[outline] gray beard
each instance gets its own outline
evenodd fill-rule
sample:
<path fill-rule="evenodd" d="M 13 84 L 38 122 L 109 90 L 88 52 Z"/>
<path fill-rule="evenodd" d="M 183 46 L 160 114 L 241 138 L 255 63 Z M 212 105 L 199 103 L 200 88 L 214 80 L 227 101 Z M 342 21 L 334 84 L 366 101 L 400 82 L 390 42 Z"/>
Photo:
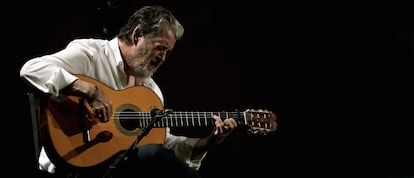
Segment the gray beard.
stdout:
<path fill-rule="evenodd" d="M 140 79 L 143 79 L 152 77 L 154 73 L 155 73 L 157 69 L 156 68 L 150 71 L 146 69 L 140 68 L 140 69 L 136 71 L 136 77 Z"/>

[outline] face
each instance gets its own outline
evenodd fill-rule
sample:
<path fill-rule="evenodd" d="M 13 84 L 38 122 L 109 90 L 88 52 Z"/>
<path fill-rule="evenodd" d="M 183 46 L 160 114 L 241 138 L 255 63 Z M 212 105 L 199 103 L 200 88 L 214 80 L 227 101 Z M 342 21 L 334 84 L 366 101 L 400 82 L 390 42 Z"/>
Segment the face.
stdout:
<path fill-rule="evenodd" d="M 135 48 L 130 60 L 127 63 L 133 75 L 139 78 L 144 78 L 151 77 L 161 65 L 165 61 L 166 57 L 170 54 L 175 44 L 176 40 L 174 33 L 170 30 L 166 30 L 162 35 L 154 37 L 149 38 L 139 37 L 138 41 L 134 47 Z"/>

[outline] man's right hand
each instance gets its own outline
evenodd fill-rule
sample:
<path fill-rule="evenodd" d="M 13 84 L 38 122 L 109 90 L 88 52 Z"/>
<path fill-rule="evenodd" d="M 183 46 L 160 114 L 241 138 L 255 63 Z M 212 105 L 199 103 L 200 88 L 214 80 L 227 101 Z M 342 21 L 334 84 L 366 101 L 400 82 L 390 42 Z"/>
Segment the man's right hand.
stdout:
<path fill-rule="evenodd" d="M 94 117 L 99 119 L 100 122 L 108 122 L 111 117 L 113 113 L 112 107 L 112 103 L 101 90 L 98 89 L 98 87 L 95 87 L 95 91 L 92 98 L 89 99 L 91 100 L 88 100 L 94 114 Z"/>
<path fill-rule="evenodd" d="M 100 90 L 98 88 L 95 84 L 79 79 L 75 81 L 70 85 L 62 90 L 61 92 L 66 95 L 70 95 L 75 96 L 84 97 L 87 99 L 95 118 L 99 119 L 100 122 L 108 122 L 111 117 L 113 113 L 112 107 L 112 103 L 105 94 Z"/>

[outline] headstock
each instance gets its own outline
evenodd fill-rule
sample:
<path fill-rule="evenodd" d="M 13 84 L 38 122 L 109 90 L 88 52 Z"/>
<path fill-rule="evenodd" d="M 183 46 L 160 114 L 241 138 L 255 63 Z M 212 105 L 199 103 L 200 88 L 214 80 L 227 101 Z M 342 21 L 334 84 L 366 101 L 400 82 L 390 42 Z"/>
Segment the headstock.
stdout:
<path fill-rule="evenodd" d="M 266 135 L 271 132 L 273 132 L 277 129 L 277 125 L 276 121 L 277 117 L 276 117 L 275 113 L 274 113 L 270 111 L 260 109 L 252 110 L 254 109 L 249 109 L 244 112 L 245 123 L 248 127 L 249 125 L 248 132 L 254 134 Z"/>

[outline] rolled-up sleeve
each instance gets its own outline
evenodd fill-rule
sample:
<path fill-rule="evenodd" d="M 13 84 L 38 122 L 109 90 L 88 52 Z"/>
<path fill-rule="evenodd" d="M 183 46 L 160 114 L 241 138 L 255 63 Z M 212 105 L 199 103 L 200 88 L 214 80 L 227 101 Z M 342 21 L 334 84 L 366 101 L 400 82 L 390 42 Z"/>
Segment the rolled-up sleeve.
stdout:
<path fill-rule="evenodd" d="M 59 67 L 52 65 L 48 62 L 50 58 L 54 58 L 51 56 L 46 56 L 42 58 L 37 58 L 29 61 L 21 68 L 20 72 L 20 76 L 35 87 L 41 91 L 45 93 L 50 93 L 54 96 L 59 96 L 59 92 L 60 90 L 76 80 L 77 78 L 65 70 Z"/>
<path fill-rule="evenodd" d="M 41 91 L 45 93 L 49 93 L 57 97 L 60 95 L 59 91 L 63 88 L 74 82 L 78 78 L 72 74 L 87 74 L 94 70 L 91 67 L 91 63 L 95 63 L 97 54 L 97 52 L 94 48 L 90 48 L 86 42 L 76 40 L 71 43 L 64 49 L 58 52 L 51 55 L 47 55 L 40 57 L 34 58 L 26 62 L 22 67 L 20 71 L 20 77 L 24 79 L 35 87 Z"/>

